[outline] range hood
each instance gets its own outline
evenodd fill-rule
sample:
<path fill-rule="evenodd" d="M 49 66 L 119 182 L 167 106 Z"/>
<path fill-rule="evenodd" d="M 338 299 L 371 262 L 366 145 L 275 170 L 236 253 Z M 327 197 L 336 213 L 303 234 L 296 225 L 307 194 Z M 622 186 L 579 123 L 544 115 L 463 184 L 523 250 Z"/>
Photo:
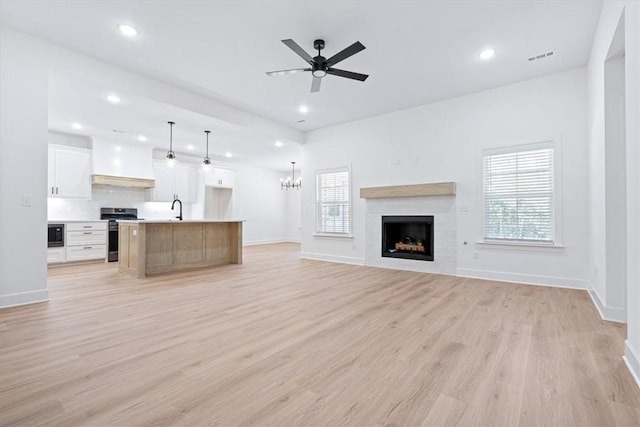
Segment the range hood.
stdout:
<path fill-rule="evenodd" d="M 108 175 L 101 175 L 94 174 L 92 177 L 92 184 L 104 185 L 119 186 L 124 187 L 147 188 L 155 188 L 155 180 L 151 179 L 139 178 L 127 177 Z"/>
<path fill-rule="evenodd" d="M 99 185 L 107 185 L 134 188 L 155 188 L 155 183 L 152 166 L 152 147 L 148 146 L 113 142 L 93 138 L 93 167 L 92 184 Z"/>

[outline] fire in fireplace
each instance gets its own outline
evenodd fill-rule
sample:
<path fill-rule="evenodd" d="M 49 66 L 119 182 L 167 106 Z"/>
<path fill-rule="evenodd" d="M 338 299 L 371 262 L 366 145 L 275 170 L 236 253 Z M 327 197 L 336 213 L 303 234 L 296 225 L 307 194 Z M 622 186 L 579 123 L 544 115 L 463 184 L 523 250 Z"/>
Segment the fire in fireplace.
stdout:
<path fill-rule="evenodd" d="M 433 216 L 382 216 L 382 257 L 388 257 L 410 259 L 428 261 L 434 261 L 434 239 Z"/>

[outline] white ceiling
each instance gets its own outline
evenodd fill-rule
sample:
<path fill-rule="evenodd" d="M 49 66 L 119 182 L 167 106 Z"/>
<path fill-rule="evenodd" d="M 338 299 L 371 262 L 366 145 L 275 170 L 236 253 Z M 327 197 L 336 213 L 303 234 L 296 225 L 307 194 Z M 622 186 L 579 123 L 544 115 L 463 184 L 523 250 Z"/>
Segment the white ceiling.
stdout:
<path fill-rule="evenodd" d="M 105 87 L 60 74 L 49 74 L 49 128 L 54 131 L 87 136 L 117 142 L 149 145 L 168 151 L 170 130 L 168 120 L 174 121 L 173 134 L 173 147 L 178 158 L 185 155 L 204 158 L 206 149 L 206 138 L 204 130 L 212 130 L 209 139 L 209 155 L 214 162 L 222 160 L 232 163 L 238 161 L 256 166 L 279 170 L 289 170 L 289 161 L 300 161 L 300 144 L 282 140 L 282 147 L 276 147 L 274 138 L 264 133 L 254 131 L 200 114 L 129 93 L 123 93 L 111 87 Z M 107 103 L 106 96 L 115 93 L 121 98 L 118 104 Z M 74 123 L 80 123 L 84 127 L 80 130 L 75 130 L 70 126 Z M 140 134 L 148 138 L 144 143 L 137 140 Z M 231 158 L 226 157 L 227 152 L 232 154 Z"/>
<path fill-rule="evenodd" d="M 601 1 L 254 1 L 3 1 L 0 16 L 3 24 L 86 54 L 196 92 L 299 130 L 305 131 L 458 96 L 585 65 L 601 7 Z M 302 67 L 306 64 L 279 40 L 291 38 L 312 54 L 313 39 L 322 38 L 326 41 L 324 56 L 328 57 L 359 39 L 367 49 L 340 63 L 339 68 L 371 75 L 365 83 L 329 76 L 324 79 L 321 92 L 310 94 L 311 76 L 307 73 L 268 77 L 266 71 Z M 116 29 L 119 23 L 132 23 L 140 32 L 134 40 L 123 37 Z M 498 53 L 491 61 L 480 61 L 478 54 L 484 47 L 494 47 Z M 556 54 L 541 61 L 528 62 L 527 57 L 552 50 Z M 300 104 L 307 104 L 311 111 L 304 116 L 296 110 Z"/>

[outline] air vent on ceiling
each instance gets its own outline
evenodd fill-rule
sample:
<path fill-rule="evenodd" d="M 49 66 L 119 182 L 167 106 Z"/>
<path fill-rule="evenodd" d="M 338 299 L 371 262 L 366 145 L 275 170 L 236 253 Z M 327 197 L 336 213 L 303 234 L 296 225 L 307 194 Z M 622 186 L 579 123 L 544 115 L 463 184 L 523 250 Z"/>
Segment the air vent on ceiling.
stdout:
<path fill-rule="evenodd" d="M 295 123 L 304 123 L 307 121 L 303 119 L 301 120 L 299 120 Z"/>
<path fill-rule="evenodd" d="M 548 52 L 539 54 L 528 58 L 528 61 L 535 61 L 549 57 L 554 55 L 554 51 L 550 51 Z"/>
<path fill-rule="evenodd" d="M 128 132 L 124 130 L 113 129 L 112 132 L 124 134 Z"/>

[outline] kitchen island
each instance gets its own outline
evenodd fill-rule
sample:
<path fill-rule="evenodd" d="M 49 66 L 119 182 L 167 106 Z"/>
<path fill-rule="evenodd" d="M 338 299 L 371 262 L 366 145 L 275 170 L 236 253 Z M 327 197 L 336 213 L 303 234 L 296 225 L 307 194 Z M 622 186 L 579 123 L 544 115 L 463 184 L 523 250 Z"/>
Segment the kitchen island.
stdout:
<path fill-rule="evenodd" d="M 189 270 L 226 264 L 242 264 L 242 220 L 223 220 L 219 221 L 197 220 L 175 221 L 142 220 L 140 221 L 119 221 L 119 271 L 130 274 L 138 278 L 143 278 L 147 276 Z"/>

